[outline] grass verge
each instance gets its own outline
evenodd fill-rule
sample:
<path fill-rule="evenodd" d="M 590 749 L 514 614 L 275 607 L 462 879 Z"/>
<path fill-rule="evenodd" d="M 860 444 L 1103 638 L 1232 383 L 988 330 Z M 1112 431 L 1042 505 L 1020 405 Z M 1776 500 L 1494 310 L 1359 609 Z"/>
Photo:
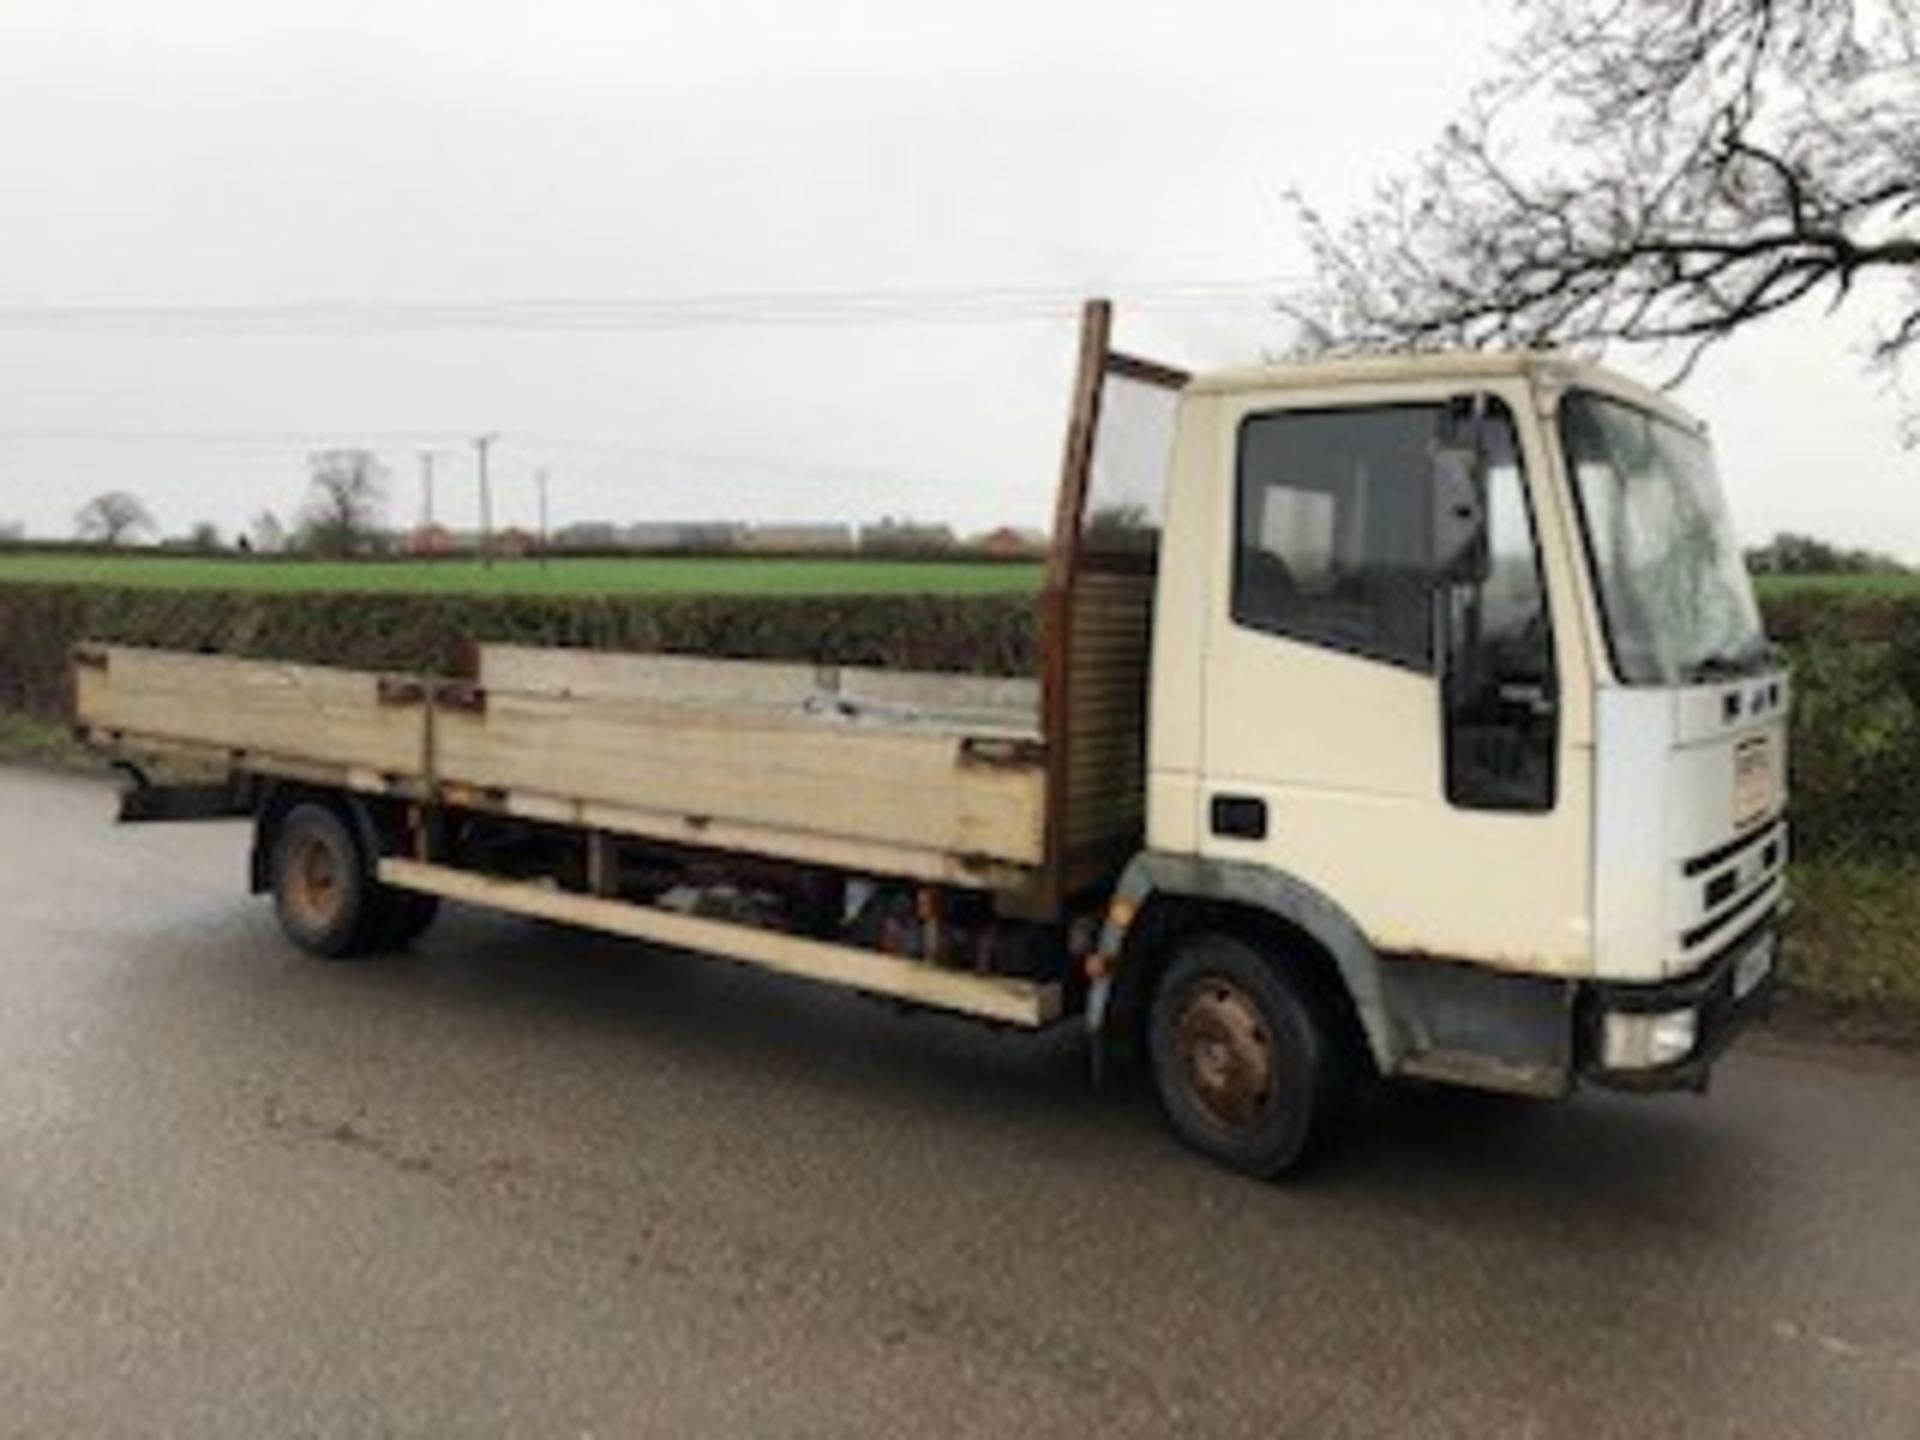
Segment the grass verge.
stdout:
<path fill-rule="evenodd" d="M 1821 858 L 1795 862 L 1791 881 L 1794 904 L 1784 978 L 1789 990 L 1789 1005 L 1840 1023 L 1847 1031 L 1876 1038 L 1920 1040 L 1920 857 L 1854 859 Z"/>
<path fill-rule="evenodd" d="M 1857 600 L 1913 600 L 1920 597 L 1920 573 L 1896 573 L 1890 574 L 1840 575 L 1760 575 L 1755 577 L 1756 589 L 1763 601 L 1780 597 L 1804 595 Z"/>
<path fill-rule="evenodd" d="M 0 763 L 28 764 L 77 772 L 105 773 L 106 767 L 99 758 L 76 740 L 65 726 L 19 711 L 0 708 Z"/>

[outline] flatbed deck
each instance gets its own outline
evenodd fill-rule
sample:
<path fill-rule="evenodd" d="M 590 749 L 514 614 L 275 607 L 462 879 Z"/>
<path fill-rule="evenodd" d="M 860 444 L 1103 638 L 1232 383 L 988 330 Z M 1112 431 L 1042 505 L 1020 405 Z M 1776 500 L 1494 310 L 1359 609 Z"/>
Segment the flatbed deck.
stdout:
<path fill-rule="evenodd" d="M 499 647 L 481 649 L 475 679 L 459 681 L 124 647 L 90 647 L 76 667 L 76 716 L 89 739 L 126 754 L 184 754 L 242 771 L 695 845 L 977 888 L 1019 888 L 1044 861 L 1046 772 L 1033 682 L 655 656 Z"/>

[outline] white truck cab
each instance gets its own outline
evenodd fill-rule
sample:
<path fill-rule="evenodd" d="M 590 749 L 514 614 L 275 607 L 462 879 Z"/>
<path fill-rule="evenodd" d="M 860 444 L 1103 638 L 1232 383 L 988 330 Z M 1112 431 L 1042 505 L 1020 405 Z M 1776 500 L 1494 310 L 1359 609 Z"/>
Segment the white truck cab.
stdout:
<path fill-rule="evenodd" d="M 1581 1076 L 1625 1086 L 1699 1086 L 1737 1019 L 1767 996 L 1784 885 L 1786 681 L 1765 638 L 1701 425 L 1661 396 L 1595 367 L 1536 354 L 1458 354 L 1309 362 L 1195 378 L 1179 392 L 1155 603 L 1145 848 L 1120 886 L 1103 948 L 1117 955 L 1161 889 L 1259 908 L 1334 955 L 1343 988 L 1382 1072 L 1558 1095 Z M 1259 1005 L 1217 989 L 1196 1027 L 1212 1035 L 1217 1083 L 1229 1090 L 1259 1068 Z"/>

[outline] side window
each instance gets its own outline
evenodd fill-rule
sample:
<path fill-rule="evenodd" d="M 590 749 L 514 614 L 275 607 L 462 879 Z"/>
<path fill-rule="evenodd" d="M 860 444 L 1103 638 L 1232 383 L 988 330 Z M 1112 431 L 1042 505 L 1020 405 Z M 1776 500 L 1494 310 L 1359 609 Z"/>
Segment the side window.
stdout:
<path fill-rule="evenodd" d="M 1477 604 L 1482 656 L 1501 674 L 1544 680 L 1550 657 L 1545 644 L 1545 605 L 1531 519 L 1521 473 L 1513 456 L 1510 433 L 1489 446 L 1486 474 L 1486 504 L 1489 561 L 1487 578 L 1480 586 L 1459 588 L 1454 595 L 1456 618 L 1464 620 L 1470 607 Z"/>
<path fill-rule="evenodd" d="M 1252 416 L 1242 426 L 1238 464 L 1237 530 L 1231 613 L 1238 624 L 1424 671 L 1433 668 L 1434 593 L 1425 556 L 1430 452 L 1445 430 L 1446 407 L 1410 405 L 1320 412 L 1284 412 Z"/>
<path fill-rule="evenodd" d="M 1495 407 L 1479 429 L 1488 535 L 1486 574 L 1480 583 L 1455 587 L 1448 594 L 1444 693 L 1447 720 L 1446 777 L 1448 799 L 1457 806 L 1475 809 L 1542 811 L 1553 807 L 1557 745 L 1557 697 L 1548 614 L 1532 517 L 1510 417 Z"/>

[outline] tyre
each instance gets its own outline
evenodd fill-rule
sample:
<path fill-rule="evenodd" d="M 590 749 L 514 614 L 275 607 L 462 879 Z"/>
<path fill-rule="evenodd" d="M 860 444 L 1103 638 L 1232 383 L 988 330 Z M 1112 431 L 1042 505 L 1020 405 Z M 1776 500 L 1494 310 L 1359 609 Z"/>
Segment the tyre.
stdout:
<path fill-rule="evenodd" d="M 302 803 L 289 810 L 278 826 L 273 842 L 271 876 L 276 912 L 284 933 L 302 950 L 319 957 L 337 959 L 364 954 L 378 942 L 387 921 L 389 894 L 373 882 L 367 857 L 345 821 L 334 810 L 316 803 Z"/>
<path fill-rule="evenodd" d="M 1149 1018 L 1149 1045 L 1156 1086 L 1169 1123 L 1185 1144 L 1226 1166 L 1260 1178 L 1275 1177 L 1304 1163 L 1330 1139 L 1344 1116 L 1354 1077 L 1353 1060 L 1340 1019 L 1311 985 L 1280 958 L 1230 933 L 1204 933 L 1181 940 L 1156 989 Z"/>

